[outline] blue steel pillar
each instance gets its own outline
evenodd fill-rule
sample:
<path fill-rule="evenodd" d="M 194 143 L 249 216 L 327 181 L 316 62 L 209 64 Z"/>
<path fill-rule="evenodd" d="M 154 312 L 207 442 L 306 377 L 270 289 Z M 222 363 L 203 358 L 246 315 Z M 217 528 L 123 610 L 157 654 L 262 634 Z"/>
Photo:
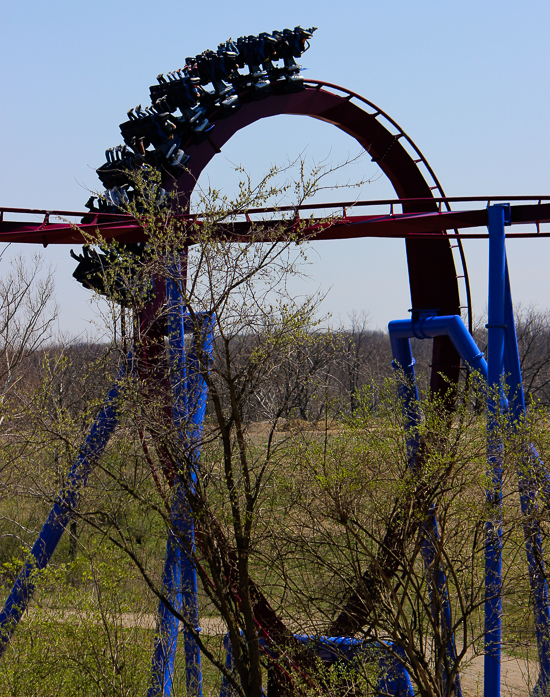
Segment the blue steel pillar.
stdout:
<path fill-rule="evenodd" d="M 200 371 L 199 352 L 208 363 L 211 359 L 213 322 L 212 317 L 202 314 L 195 316 L 194 323 L 188 315 L 184 315 L 180 290 L 175 280 L 169 280 L 166 287 L 168 308 L 167 326 L 169 335 L 174 425 L 178 430 L 186 457 L 178 464 L 181 469 L 175 479 L 163 580 L 164 592 L 174 611 L 184 616 L 192 629 L 182 628 L 186 666 L 187 697 L 202 697 L 202 686 L 200 652 L 195 638 L 199 625 L 197 575 L 194 556 L 195 548 L 194 522 L 186 497 L 186 483 L 193 487 L 197 478 L 196 468 L 200 454 L 200 443 L 206 407 L 207 385 Z M 167 604 L 161 600 L 159 604 L 158 627 L 152 664 L 152 681 L 147 697 L 170 697 L 172 686 L 179 621 Z M 185 351 L 185 332 L 193 333 L 192 347 L 187 357 Z M 174 277 L 179 278 L 178 265 L 174 265 Z"/>
<path fill-rule="evenodd" d="M 403 410 L 405 418 L 405 427 L 407 434 L 407 448 L 409 467 L 413 467 L 420 444 L 418 431 L 421 419 L 419 404 L 419 397 L 414 368 L 415 360 L 412 355 L 409 337 L 399 337 L 390 330 L 390 340 L 393 358 L 392 367 L 396 370 L 401 370 L 403 374 L 403 380 L 399 386 L 399 394 L 403 402 Z"/>
<path fill-rule="evenodd" d="M 533 446 L 526 446 L 523 452 L 523 457 L 518 466 L 518 482 L 526 548 L 531 590 L 533 598 L 533 611 L 537 641 L 540 670 L 539 679 L 533 694 L 547 695 L 550 687 L 550 608 L 538 507 L 536 497 L 538 485 L 537 479 L 542 474 L 547 476 L 545 468 Z M 505 277 L 505 316 L 506 330 L 504 356 L 505 371 L 508 379 L 510 390 L 509 398 L 511 417 L 515 425 L 519 425 L 525 417 L 526 412 L 521 369 L 508 269 L 506 266 Z"/>
<path fill-rule="evenodd" d="M 175 427 L 179 429 L 184 428 L 187 417 L 185 341 L 181 295 L 178 285 L 180 263 L 178 259 L 171 264 L 172 277 L 166 281 L 166 297 L 168 313 L 166 322 L 170 349 L 171 382 L 172 396 L 172 413 Z M 176 477 L 174 484 L 174 494 L 172 502 L 163 576 L 163 594 L 177 614 L 182 612 L 182 562 L 183 554 L 182 545 L 186 537 L 184 521 L 184 511 L 186 504 L 184 489 L 180 477 Z M 158 625 L 152 661 L 152 677 L 148 697 L 168 697 L 171 693 L 178 636 L 179 621 L 167 604 L 161 600 L 159 604 L 157 625 Z"/>
<path fill-rule="evenodd" d="M 191 486 L 195 487 L 197 480 L 197 467 L 200 456 L 200 446 L 206 409 L 208 387 L 201 371 L 201 363 L 204 368 L 209 365 L 212 357 L 214 316 L 203 314 L 192 319 L 187 314 L 185 318 L 186 331 L 191 331 L 193 335 L 192 347 L 188 357 L 187 392 L 187 407 L 188 411 L 187 430 L 187 445 L 189 449 L 190 476 Z M 199 631 L 199 619 L 197 573 L 194 559 L 195 543 L 194 521 L 188 513 L 186 518 L 188 547 L 184 551 L 182 562 L 183 610 L 190 625 Z M 192 632 L 184 628 L 183 632 L 186 660 L 187 697 L 202 697 L 202 685 L 200 651 Z M 196 323 L 201 324 L 197 328 Z"/>
<path fill-rule="evenodd" d="M 499 697 L 501 676 L 502 606 L 502 444 L 498 422 L 501 409 L 500 389 L 504 370 L 504 357 L 506 321 L 505 312 L 505 280 L 506 264 L 505 241 L 505 216 L 510 206 L 496 205 L 488 207 L 489 249 L 488 330 L 488 427 L 487 462 L 489 487 L 486 493 L 486 498 L 489 508 L 489 519 L 486 525 L 485 638 L 484 697 Z"/>
<path fill-rule="evenodd" d="M 223 646 L 226 653 L 225 670 L 226 668 L 227 673 L 233 673 L 235 669 L 235 664 L 233 658 L 232 645 L 230 639 L 229 634 L 226 634 L 223 641 Z M 219 697 L 235 697 L 236 693 L 225 674 L 222 677 L 222 682 Z"/>
<path fill-rule="evenodd" d="M 392 363 L 393 368 L 403 370 L 403 382 L 400 386 L 400 395 L 403 402 L 403 409 L 407 434 L 407 448 L 409 467 L 413 470 L 420 445 L 419 430 L 421 415 L 414 368 L 415 360 L 412 355 L 409 336 L 415 335 L 419 338 L 426 338 L 422 332 L 420 323 L 396 321 L 389 324 L 390 340 L 394 359 Z M 446 654 L 449 663 L 454 666 L 456 662 L 456 651 L 455 638 L 452 632 L 452 617 L 446 577 L 437 553 L 437 545 L 440 539 L 435 507 L 433 503 L 426 519 L 423 524 L 423 534 L 422 555 L 429 578 L 428 584 L 434 622 L 439 620 L 443 639 L 447 637 Z M 455 697 L 461 697 L 462 692 L 459 674 L 455 676 L 454 689 Z M 445 317 L 439 322 L 447 329 L 448 321 L 455 319 Z M 448 673 L 444 671 L 443 678 L 445 689 L 448 689 Z M 430 317 L 423 320 L 434 319 Z"/>
<path fill-rule="evenodd" d="M 127 368 L 123 365 L 118 374 L 117 378 L 106 399 L 103 407 L 93 424 L 87 437 L 71 469 L 64 487 L 57 498 L 51 511 L 7 599 L 3 610 L 0 614 L 0 657 L 2 656 L 21 617 L 28 606 L 36 587 L 36 572 L 45 568 L 49 562 L 68 523 L 71 515 L 80 500 L 81 490 L 86 484 L 94 465 L 103 452 L 117 423 L 118 400 L 123 380 L 126 376 Z"/>
<path fill-rule="evenodd" d="M 518 480 L 531 588 L 540 667 L 540 677 L 532 695 L 539 697 L 548 693 L 550 685 L 550 604 L 536 498 L 541 476 L 547 490 L 549 478 L 548 471 L 532 444 L 526 444 L 523 456 L 518 468 Z M 481 353 L 459 316 L 426 317 L 414 323 L 410 319 L 390 322 L 389 330 L 394 358 L 404 366 L 410 380 L 414 372 L 408 337 L 427 338 L 445 335 L 449 336 L 464 362 L 488 381 L 488 367 Z M 514 424 L 520 424 L 525 415 L 525 407 L 520 362 L 515 328 L 508 270 L 505 263 L 504 282 L 504 373 L 508 379 L 510 390 L 508 402 L 499 384 L 493 395 L 502 408 Z M 414 394 L 409 388 L 409 394 L 402 392 L 405 410 L 414 425 Z M 408 443 L 409 449 L 415 447 L 414 440 Z M 496 440 L 497 455 L 501 454 Z M 500 622 L 501 612 L 496 618 Z M 495 680 L 493 687 L 500 683 Z M 493 410 L 492 419 L 497 414 Z M 494 474 L 491 469 L 491 480 Z"/>

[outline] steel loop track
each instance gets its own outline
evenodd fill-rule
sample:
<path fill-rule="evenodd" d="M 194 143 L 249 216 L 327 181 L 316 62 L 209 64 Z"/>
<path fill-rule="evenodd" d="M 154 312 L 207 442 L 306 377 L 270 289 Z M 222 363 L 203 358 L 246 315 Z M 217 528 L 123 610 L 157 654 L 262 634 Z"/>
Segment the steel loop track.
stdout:
<path fill-rule="evenodd" d="M 344 94 L 351 99 L 355 99 L 374 110 L 370 115 L 376 118 L 381 117 L 398 131 L 397 138 L 403 138 L 412 149 L 417 156 L 413 161 L 417 164 L 423 164 L 433 183 L 430 189 L 439 193 L 437 198 L 446 199 L 446 195 L 434 171 L 417 145 L 392 117 L 375 104 L 357 93 L 332 83 L 321 81 L 304 79 L 304 84 L 319 89 L 323 88 Z M 459 252 L 460 263 L 463 273 L 463 280 L 465 288 L 467 317 L 469 332 L 473 332 L 473 316 L 470 283 L 465 254 L 461 238 L 459 236 L 459 231 L 455 229 L 456 241 L 456 247 Z M 451 207 L 448 200 L 444 200 L 445 209 L 450 211 Z"/>

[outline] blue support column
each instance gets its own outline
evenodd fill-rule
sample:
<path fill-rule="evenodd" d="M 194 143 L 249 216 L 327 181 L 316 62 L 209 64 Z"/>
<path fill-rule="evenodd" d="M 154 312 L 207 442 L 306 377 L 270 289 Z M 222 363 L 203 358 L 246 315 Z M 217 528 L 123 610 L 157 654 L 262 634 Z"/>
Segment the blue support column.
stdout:
<path fill-rule="evenodd" d="M 532 445 L 526 444 L 523 462 L 519 464 L 518 475 L 521 507 L 524 518 L 524 530 L 531 587 L 540 666 L 540 676 L 533 695 L 545 695 L 550 687 L 550 606 L 540 528 L 537 518 L 537 507 L 536 494 L 541 474 L 545 482 L 549 481 L 548 472 Z M 414 336 L 421 339 L 445 335 L 449 336 L 463 360 L 485 380 L 489 381 L 488 366 L 475 342 L 458 316 L 428 317 L 414 323 L 410 320 L 399 320 L 390 323 L 389 329 L 394 355 L 400 364 L 406 367 L 410 378 L 414 371 L 408 338 Z M 493 328 L 504 332 L 504 348 L 499 346 L 499 359 L 503 354 L 504 364 L 493 392 L 493 409 L 491 418 L 495 419 L 497 413 L 494 409 L 504 409 L 515 423 L 520 423 L 525 414 L 525 408 L 519 355 L 513 315 L 513 308 L 507 266 L 504 262 L 504 321 Z M 497 469 L 496 474 L 491 468 L 490 479 L 494 484 L 495 480 L 500 491 L 501 466 L 499 444 L 496 438 Z M 510 392 L 508 401 L 501 389 L 500 377 L 503 373 L 508 377 Z M 406 413 L 413 415 L 414 411 L 410 406 L 414 397 L 412 391 L 408 396 L 403 393 Z M 494 675 L 490 689 L 492 695 L 501 682 Z M 497 630 L 500 631 L 501 610 L 496 612 Z M 497 552 L 500 553 L 500 539 L 497 534 Z M 497 257 L 502 272 L 502 257 Z M 494 488 L 488 492 L 488 498 L 494 493 Z M 487 579 L 495 582 L 495 574 Z M 496 573 L 496 580 L 500 587 L 499 577 Z M 495 547 L 488 550 L 495 553 Z M 491 566 L 493 573 L 498 570 Z M 497 291 L 502 292 L 502 284 Z M 500 668 L 500 660 L 495 667 Z M 415 444 L 410 442 L 409 447 Z"/>
<path fill-rule="evenodd" d="M 227 672 L 232 674 L 235 670 L 235 664 L 233 658 L 232 645 L 230 640 L 229 633 L 224 636 L 223 644 L 226 655 L 225 668 Z M 223 674 L 219 697 L 236 697 L 236 692 L 225 675 Z"/>
<path fill-rule="evenodd" d="M 209 365 L 212 358 L 214 317 L 206 314 L 195 317 L 195 322 L 201 322 L 198 328 L 189 316 L 185 317 L 186 330 L 192 331 L 193 336 L 192 347 L 188 357 L 187 391 L 187 406 L 188 412 L 187 429 L 187 442 L 189 450 L 190 476 L 191 485 L 195 487 L 197 480 L 197 466 L 199 461 L 204 419 L 205 418 L 208 387 L 201 371 L 201 366 Z M 195 545 L 194 522 L 189 514 L 186 519 L 188 547 L 184 552 L 182 559 L 183 610 L 190 625 L 199 631 L 199 619 L 197 573 L 194 559 Z M 198 646 L 192 631 L 183 630 L 186 661 L 187 697 L 201 697 L 202 693 L 201 660 Z"/>
<path fill-rule="evenodd" d="M 519 463 L 518 474 L 521 507 L 524 518 L 524 530 L 531 587 L 540 666 L 540 676 L 533 695 L 545 695 L 550 687 L 550 607 L 540 527 L 537 517 L 538 510 L 536 496 L 541 476 L 547 483 L 549 479 L 547 469 L 533 446 L 527 443 L 523 461 Z M 394 355 L 400 357 L 399 362 L 407 366 L 410 374 L 413 362 L 408 344 L 400 343 L 409 337 L 426 338 L 445 335 L 450 337 L 462 358 L 472 369 L 477 370 L 484 380 L 488 381 L 488 366 L 475 342 L 458 316 L 426 317 L 414 323 L 410 320 L 399 320 L 390 323 L 389 328 Z M 507 267 L 505 264 L 504 281 L 504 364 L 503 373 L 507 376 L 510 388 L 509 401 L 500 388 L 500 379 L 494 394 L 500 409 L 505 410 L 514 423 L 519 424 L 526 414 L 519 355 L 513 313 L 513 308 Z M 491 689 L 500 683 L 495 680 Z M 411 414 L 411 408 L 406 406 L 406 411 Z M 412 393 L 408 396 L 409 404 L 412 397 Z M 499 611 L 497 619 L 502 617 Z"/>
<path fill-rule="evenodd" d="M 518 482 L 521 508 L 524 519 L 523 525 L 531 588 L 533 599 L 533 610 L 537 641 L 540 670 L 539 679 L 533 694 L 546 695 L 550 686 L 550 609 L 542 540 L 536 495 L 538 484 L 539 469 L 545 469 L 533 446 L 526 446 L 518 468 Z M 509 399 L 511 416 L 514 424 L 519 425 L 525 417 L 526 411 L 519 354 L 508 269 L 506 265 L 505 276 L 505 316 L 506 330 L 504 356 L 504 365 L 510 389 Z"/>
<path fill-rule="evenodd" d="M 148 692 L 148 697 L 168 697 L 171 693 L 174 671 L 174 664 L 177 645 L 179 620 L 164 602 L 160 600 L 158 614 L 158 625 L 152 662 L 152 677 L 151 686 Z M 181 578 L 181 543 L 176 532 L 178 524 L 178 506 L 174 500 L 171 510 L 171 527 L 168 536 L 163 577 L 163 593 L 177 612 L 181 613 L 181 599 L 182 595 Z"/>
<path fill-rule="evenodd" d="M 170 352 L 172 403 L 172 412 L 174 424 L 177 429 L 185 429 L 187 417 L 185 341 L 181 295 L 178 285 L 180 264 L 179 260 L 172 263 L 172 277 L 166 281 L 166 297 L 168 309 L 167 324 Z M 182 546 L 187 538 L 187 533 L 184 522 L 186 503 L 184 488 L 180 477 L 176 477 L 174 484 L 174 493 L 171 509 L 163 576 L 163 593 L 175 611 L 182 614 L 182 567 L 183 551 Z M 148 697 L 167 697 L 171 694 L 178 637 L 179 620 L 173 613 L 166 603 L 161 600 L 159 604 L 156 636 L 152 662 L 152 677 Z"/>
<path fill-rule="evenodd" d="M 505 216 L 510 207 L 502 205 L 488 206 L 489 249 L 488 332 L 488 433 L 487 454 L 489 487 L 486 493 L 486 498 L 489 508 L 489 519 L 486 526 L 485 641 L 484 685 L 484 697 L 499 697 L 501 677 L 502 607 L 502 446 L 498 422 L 502 407 L 500 392 L 504 369 L 505 325 L 505 275 L 506 265 L 505 242 Z"/>
<path fill-rule="evenodd" d="M 186 457 L 178 464 L 181 468 L 175 479 L 163 580 L 164 592 L 176 612 L 184 616 L 192 629 L 182 628 L 186 666 L 187 697 L 202 697 L 202 685 L 200 652 L 195 638 L 199 624 L 197 575 L 194 555 L 195 549 L 194 523 L 186 497 L 186 485 L 194 486 L 196 479 L 196 467 L 200 454 L 200 443 L 206 407 L 207 385 L 200 372 L 199 351 L 209 362 L 212 351 L 213 319 L 208 315 L 200 314 L 195 318 L 199 326 L 195 327 L 189 316 L 183 314 L 182 297 L 176 280 L 169 280 L 166 287 L 168 310 L 167 328 L 169 337 L 174 425 L 178 430 Z M 159 604 L 158 628 L 152 663 L 152 681 L 147 697 L 169 697 L 172 687 L 179 620 L 162 600 Z M 193 333 L 192 347 L 187 357 L 185 350 L 185 332 Z M 173 277 L 179 279 L 179 263 L 175 263 Z M 196 346 L 197 337 L 202 346 Z"/>
<path fill-rule="evenodd" d="M 403 370 L 403 381 L 399 388 L 402 400 L 407 434 L 407 448 L 409 467 L 414 468 L 420 445 L 419 427 L 421 422 L 421 415 L 414 368 L 415 361 L 412 355 L 409 336 L 418 335 L 419 329 L 413 322 L 391 322 L 390 327 L 390 340 L 394 359 L 392 363 L 393 368 Z M 434 621 L 440 623 L 443 640 L 448 637 L 446 644 L 446 655 L 452 666 L 456 663 L 456 648 L 452 626 L 451 607 L 448 593 L 446 577 L 437 555 L 437 545 L 440 538 L 437 522 L 435 505 L 432 505 L 427 518 L 423 524 L 423 534 L 422 554 L 429 578 L 428 585 Z M 462 693 L 459 676 L 457 674 L 454 685 L 454 693 L 456 697 L 461 697 Z M 438 322 L 447 329 L 450 318 L 445 318 L 448 322 Z M 449 682 L 445 670 L 443 678 L 445 685 Z"/>
<path fill-rule="evenodd" d="M 358 639 L 349 637 L 338 637 L 294 635 L 295 640 L 310 650 L 325 666 L 334 665 L 339 662 L 351 662 L 358 656 L 372 654 L 373 648 L 378 656 L 379 671 L 375 694 L 386 695 L 393 697 L 414 697 L 414 692 L 410 676 L 404 665 L 405 659 L 404 652 L 398 647 L 390 643 L 380 642 L 376 644 L 364 643 Z M 226 633 L 223 644 L 226 655 L 225 668 L 228 673 L 233 673 L 235 668 L 230 637 Z M 222 681 L 219 697 L 235 697 L 237 693 L 224 674 Z"/>
<path fill-rule="evenodd" d="M 3 610 L 0 614 L 0 656 L 3 654 L 16 627 L 31 599 L 36 585 L 35 573 L 47 566 L 71 517 L 80 500 L 81 490 L 86 484 L 94 465 L 102 454 L 117 423 L 118 398 L 127 370 L 126 365 L 123 365 L 112 388 L 108 394 L 102 409 L 94 422 L 62 489 L 7 599 Z"/>
<path fill-rule="evenodd" d="M 412 469 L 420 445 L 419 430 L 421 419 L 419 404 L 419 397 L 414 368 L 415 360 L 412 355 L 409 337 L 399 337 L 390 331 L 390 339 L 393 357 L 392 366 L 395 370 L 402 370 L 403 379 L 399 386 L 399 395 L 403 403 L 403 411 L 405 418 L 405 429 L 407 433 L 407 450 L 409 465 Z"/>

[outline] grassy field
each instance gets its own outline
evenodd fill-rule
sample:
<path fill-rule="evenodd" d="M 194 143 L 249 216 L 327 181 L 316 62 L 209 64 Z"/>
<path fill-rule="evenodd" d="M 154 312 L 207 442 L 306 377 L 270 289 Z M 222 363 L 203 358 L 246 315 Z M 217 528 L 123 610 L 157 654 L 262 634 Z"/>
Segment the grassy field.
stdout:
<path fill-rule="evenodd" d="M 470 662 L 483 651 L 484 524 L 489 512 L 485 502 L 485 422 L 469 411 L 457 417 L 442 443 L 440 416 L 427 414 L 422 435 L 432 448 L 414 478 L 407 467 L 406 443 L 397 410 L 359 415 L 354 420 L 312 425 L 292 420 L 277 430 L 267 461 L 270 424 L 254 424 L 247 430 L 248 452 L 253 477 L 261 470 L 263 481 L 255 505 L 249 556 L 250 573 L 288 626 L 298 633 L 325 634 L 343 601 L 360 582 L 365 569 L 380 561 L 388 530 L 397 523 L 414 531 L 406 537 L 392 577 L 377 589 L 379 606 L 370 613 L 375 638 L 393 641 L 410 634 L 411 654 L 420 656 L 428 671 L 435 670 L 437 659 L 429 580 L 422 555 L 420 524 L 436 499 L 439 530 L 438 557 L 446 570 L 459 652 L 464 648 L 464 661 Z M 112 443 L 102 463 L 91 479 L 78 517 L 76 545 L 66 533 L 47 571 L 40 575 L 32 606 L 12 639 L 0 670 L 0 696 L 145 695 L 149 681 L 157 600 L 127 552 L 133 553 L 153 579 L 160 578 L 166 542 L 163 502 L 137 444 L 121 433 Z M 33 468 L 24 470 L 19 457 L 11 471 L 11 491 L 20 493 L 0 500 L 2 600 L 7 592 L 63 478 L 63 469 L 46 449 L 32 456 Z M 509 439 L 504 452 L 504 652 L 523 659 L 537 656 L 515 469 L 518 455 L 518 440 Z M 232 522 L 217 439 L 208 431 L 202 457 L 208 496 L 205 502 L 231 540 Z M 223 661 L 219 617 L 203 588 L 199 594 L 206 643 Z M 205 695 L 219 694 L 221 678 L 216 668 L 203 661 Z M 174 694 L 185 694 L 182 644 L 177 652 Z M 544 539 L 548 533 L 547 513 L 540 514 Z M 541 432 L 538 445 L 544 451 L 547 433 Z M 422 506 L 414 504 L 419 490 Z"/>

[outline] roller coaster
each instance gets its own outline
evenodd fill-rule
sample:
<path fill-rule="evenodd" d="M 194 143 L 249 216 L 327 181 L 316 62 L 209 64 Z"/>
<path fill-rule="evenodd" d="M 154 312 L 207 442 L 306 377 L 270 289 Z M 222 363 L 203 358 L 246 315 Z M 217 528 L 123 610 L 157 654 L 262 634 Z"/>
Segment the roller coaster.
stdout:
<path fill-rule="evenodd" d="M 187 59 L 183 68 L 159 77 L 150 89 L 151 105 L 134 107 L 119 127 L 125 144 L 106 150 L 106 162 L 96 170 L 105 192 L 88 200 L 85 212 L 0 208 L 0 241 L 36 244 L 89 244 L 91 239 L 115 240 L 123 246 L 147 243 L 147 232 L 136 218 L 128 215 L 124 206 L 136 199 L 135 172 L 161 171 L 163 191 L 174 191 L 180 225 L 190 246 L 201 215 L 185 213 L 202 170 L 238 131 L 261 119 L 285 114 L 307 116 L 330 124 L 354 138 L 389 179 L 397 199 L 310 204 L 292 208 L 293 219 L 279 221 L 290 232 L 318 241 L 373 237 L 405 239 L 412 309 L 410 319 L 390 322 L 389 331 L 395 363 L 409 378 L 403 389 L 411 468 L 420 451 L 414 435 L 419 413 L 410 338 L 433 339 L 431 391 L 441 395 L 458 382 L 462 365 L 481 372 L 490 387 L 499 385 L 504 374 L 515 389 L 504 399 L 511 418 L 519 420 L 525 409 L 505 246 L 506 237 L 545 237 L 539 225 L 550 220 L 550 196 L 448 198 L 421 151 L 396 122 L 379 107 L 354 92 L 330 83 L 304 79 L 296 62 L 308 47 L 314 30 L 299 27 L 227 41 L 214 50 Z M 117 423 L 117 402 L 128 368 L 123 367 L 70 472 L 68 478 L 0 614 L 0 652 L 4 651 L 34 592 L 33 570 L 46 567 L 83 492 L 90 472 L 103 451 Z M 208 314 L 201 317 L 201 346 L 184 341 L 190 331 L 197 340 L 189 315 L 182 314 L 177 287 L 168 283 L 160 299 L 169 309 L 167 327 L 155 327 L 145 349 L 151 365 L 166 334 L 175 356 L 187 350 L 184 394 L 173 395 L 175 424 L 187 440 L 200 436 L 208 393 L 197 364 L 197 351 L 211 351 L 216 319 Z M 526 520 L 526 543 L 541 672 L 534 694 L 545 695 L 550 687 L 550 611 L 541 538 L 536 516 L 539 492 L 534 480 L 543 481 L 550 492 L 550 471 L 530 447 L 520 492 L 521 508 Z M 354 636 L 367 619 L 361 613 L 362 589 L 358 587 L 335 618 L 326 637 L 294 637 L 258 588 L 255 607 L 259 637 L 267 653 L 274 656 L 280 643 L 312 643 L 326 662 L 364 649 Z M 500 593 L 502 548 L 499 520 L 488 522 L 486 547 L 485 664 L 485 696 L 500 695 L 502 597 Z M 489 241 L 488 361 L 472 339 L 472 305 L 463 239 L 484 237 Z M 169 535 L 163 583 L 176 593 L 176 609 L 186 606 L 198 631 L 197 573 L 191 556 Z M 149 696 L 170 695 L 179 622 L 165 604 L 160 603 Z M 227 241 L 245 241 L 253 225 L 257 241 L 274 226 L 273 217 L 288 210 L 282 207 L 251 209 L 223 224 L 223 235 Z M 380 675 L 379 692 L 400 697 L 415 694 L 400 657 L 393 654 L 393 669 Z M 193 633 L 184 628 L 188 696 L 201 694 L 200 654 Z M 195 543 L 195 527 L 182 514 L 186 504 L 175 481 L 172 514 L 174 529 L 192 547 Z M 502 474 L 498 451 L 489 449 L 490 485 L 486 497 L 498 507 L 502 498 Z M 452 624 L 443 568 L 437 570 L 436 582 L 444 603 L 442 622 L 448 629 Z M 98 257 L 88 250 L 79 258 L 79 279 L 91 280 Z M 435 508 L 426 525 L 425 563 L 434 563 L 430 539 L 438 536 Z M 226 573 L 230 587 L 237 582 L 229 548 Z M 458 676 L 448 683 L 448 694 L 462 695 Z M 267 694 L 278 695 L 276 666 Z M 230 636 L 226 638 L 227 666 L 231 667 L 232 649 Z M 453 637 L 447 649 L 450 663 L 457 657 Z M 330 218 L 314 218 L 317 209 L 334 211 Z M 452 203 L 471 204 L 469 210 L 451 211 Z M 391 576 L 395 571 L 389 558 L 381 572 Z M 387 213 L 368 214 L 370 206 L 387 207 Z M 145 326 L 152 319 L 147 307 L 139 320 Z M 181 414 L 184 410 L 193 426 L 193 437 Z M 233 694 L 227 680 L 222 687 L 223 697 Z M 21 213 L 35 216 L 33 222 L 20 222 Z M 489 424 L 497 407 L 489 401 Z M 510 232 L 508 226 L 523 225 L 520 232 Z M 488 233 L 467 230 L 487 227 Z"/>

